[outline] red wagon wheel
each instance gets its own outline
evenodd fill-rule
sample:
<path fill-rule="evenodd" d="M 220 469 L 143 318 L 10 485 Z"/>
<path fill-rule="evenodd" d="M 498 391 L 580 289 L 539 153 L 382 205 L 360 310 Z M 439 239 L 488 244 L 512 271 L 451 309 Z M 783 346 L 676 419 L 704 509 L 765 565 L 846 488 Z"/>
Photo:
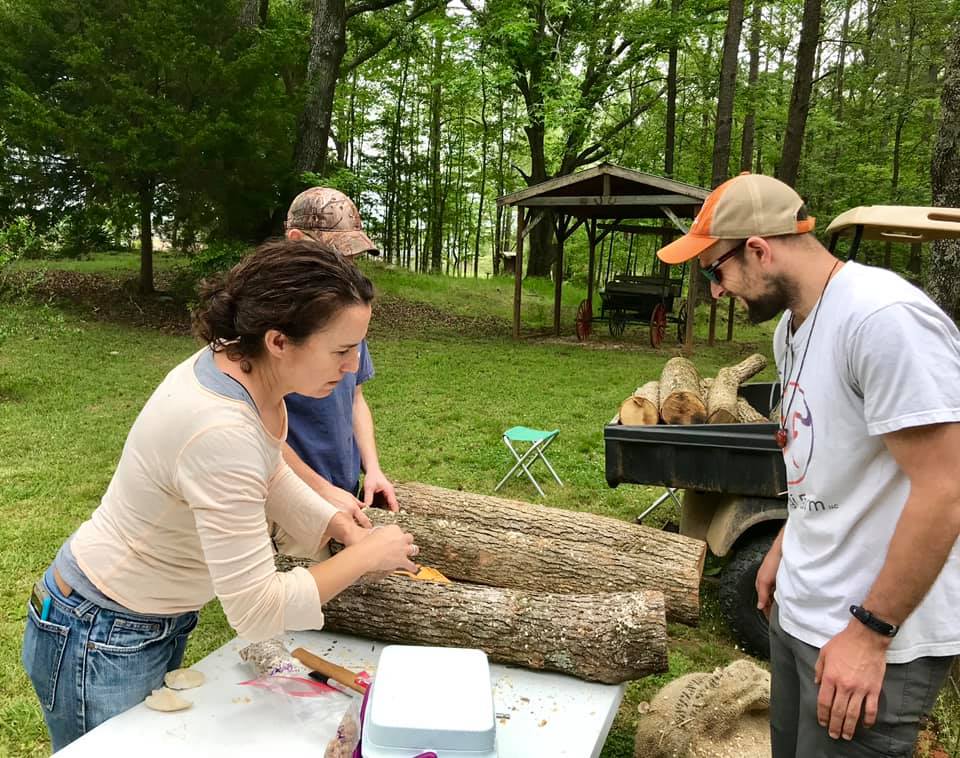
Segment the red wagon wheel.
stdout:
<path fill-rule="evenodd" d="M 592 332 L 592 313 L 591 304 L 587 299 L 582 300 L 577 309 L 575 323 L 575 329 L 578 340 L 582 341 L 589 337 Z"/>
<path fill-rule="evenodd" d="M 654 307 L 650 320 L 650 340 L 651 344 L 654 348 L 658 348 L 661 344 L 664 338 L 666 332 L 667 318 L 667 311 L 665 305 L 661 302 Z"/>

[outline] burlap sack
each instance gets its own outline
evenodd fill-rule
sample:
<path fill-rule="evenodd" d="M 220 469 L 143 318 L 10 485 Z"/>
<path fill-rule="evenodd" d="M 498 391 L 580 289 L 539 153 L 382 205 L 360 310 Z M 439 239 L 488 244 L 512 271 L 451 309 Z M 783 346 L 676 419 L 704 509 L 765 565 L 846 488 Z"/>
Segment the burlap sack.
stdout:
<path fill-rule="evenodd" d="M 770 674 L 748 660 L 739 660 L 711 673 L 693 673 L 679 678 L 663 687 L 649 704 L 640 704 L 641 715 L 635 740 L 635 758 L 686 758 L 690 757 L 731 758 L 768 758 L 771 754 L 768 717 L 770 692 Z"/>

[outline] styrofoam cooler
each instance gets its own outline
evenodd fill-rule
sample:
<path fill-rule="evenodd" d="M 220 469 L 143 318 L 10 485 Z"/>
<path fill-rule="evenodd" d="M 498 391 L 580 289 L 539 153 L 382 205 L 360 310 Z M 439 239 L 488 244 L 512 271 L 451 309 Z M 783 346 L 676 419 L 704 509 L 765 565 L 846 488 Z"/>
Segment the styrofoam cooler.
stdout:
<path fill-rule="evenodd" d="M 414 758 L 424 752 L 433 752 L 440 758 L 496 758 L 496 726 L 489 666 L 486 654 L 477 649 L 426 647 L 394 645 L 383 648 L 365 710 L 362 733 L 362 758 Z"/>

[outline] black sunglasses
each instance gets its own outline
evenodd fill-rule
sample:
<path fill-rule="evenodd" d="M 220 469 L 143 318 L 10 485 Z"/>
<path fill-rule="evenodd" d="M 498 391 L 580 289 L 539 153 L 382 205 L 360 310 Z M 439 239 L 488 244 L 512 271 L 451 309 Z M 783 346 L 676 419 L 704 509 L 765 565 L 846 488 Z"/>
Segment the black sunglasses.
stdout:
<path fill-rule="evenodd" d="M 700 269 L 704 277 L 710 282 L 718 285 L 722 285 L 722 273 L 717 269 L 726 261 L 744 250 L 747 240 L 745 240 L 724 254 L 719 258 L 708 266 Z"/>

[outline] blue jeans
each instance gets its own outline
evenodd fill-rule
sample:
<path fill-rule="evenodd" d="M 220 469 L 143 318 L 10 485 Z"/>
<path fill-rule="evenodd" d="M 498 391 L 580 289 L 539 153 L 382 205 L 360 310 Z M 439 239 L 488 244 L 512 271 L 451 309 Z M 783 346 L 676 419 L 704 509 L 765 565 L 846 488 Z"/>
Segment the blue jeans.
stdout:
<path fill-rule="evenodd" d="M 21 659 L 39 699 L 55 752 L 108 719 L 138 704 L 155 689 L 163 686 L 163 674 L 180 666 L 188 636 L 197 624 L 198 612 L 191 612 L 172 617 L 151 616 L 130 612 L 122 614 L 100 607 L 73 592 L 68 598 L 62 595 L 49 568 L 43 580 L 52 600 L 48 620 L 41 620 L 29 602 Z"/>

